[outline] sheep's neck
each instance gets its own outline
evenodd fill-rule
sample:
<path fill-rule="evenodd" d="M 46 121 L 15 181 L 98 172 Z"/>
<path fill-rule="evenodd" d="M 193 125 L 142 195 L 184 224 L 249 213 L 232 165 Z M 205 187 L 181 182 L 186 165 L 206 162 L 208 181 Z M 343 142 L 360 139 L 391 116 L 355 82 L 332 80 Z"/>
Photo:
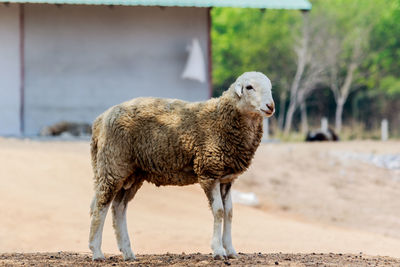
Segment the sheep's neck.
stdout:
<path fill-rule="evenodd" d="M 257 113 L 254 113 L 239 109 L 237 104 L 239 100 L 231 95 L 223 95 L 220 99 L 219 113 L 221 118 L 222 126 L 222 130 L 225 134 L 226 142 L 233 142 L 240 145 L 235 145 L 234 147 L 241 151 L 236 152 L 245 153 L 252 158 L 261 141 L 263 130 L 263 119 L 261 115 Z"/>

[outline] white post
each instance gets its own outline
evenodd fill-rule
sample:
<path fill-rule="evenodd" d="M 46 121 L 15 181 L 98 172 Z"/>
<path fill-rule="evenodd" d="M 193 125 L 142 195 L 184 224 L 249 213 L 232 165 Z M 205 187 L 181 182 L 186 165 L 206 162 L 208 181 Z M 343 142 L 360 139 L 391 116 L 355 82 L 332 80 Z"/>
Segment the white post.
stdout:
<path fill-rule="evenodd" d="M 326 117 L 322 117 L 321 122 L 321 131 L 324 132 L 328 132 L 328 119 Z"/>
<path fill-rule="evenodd" d="M 269 119 L 267 118 L 265 118 L 263 124 L 263 141 L 267 141 L 269 138 Z"/>
<path fill-rule="evenodd" d="M 381 123 L 381 140 L 383 141 L 387 141 L 388 139 L 388 134 L 389 136 L 388 131 L 389 133 L 388 121 L 387 119 L 383 119 Z"/>

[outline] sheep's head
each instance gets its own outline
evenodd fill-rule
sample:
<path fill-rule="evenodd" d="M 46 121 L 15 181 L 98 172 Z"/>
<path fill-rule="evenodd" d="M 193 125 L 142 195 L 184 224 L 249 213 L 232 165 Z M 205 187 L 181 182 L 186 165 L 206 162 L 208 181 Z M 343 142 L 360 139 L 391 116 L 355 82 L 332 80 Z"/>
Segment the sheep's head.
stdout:
<path fill-rule="evenodd" d="M 263 115 L 264 116 L 269 117 L 273 115 L 275 111 L 275 107 L 271 92 L 272 86 L 271 82 L 268 77 L 263 74 L 259 72 L 246 72 L 238 77 L 234 84 L 232 85 L 235 92 L 240 99 L 238 104 L 241 109 L 251 112 L 255 112 Z"/>

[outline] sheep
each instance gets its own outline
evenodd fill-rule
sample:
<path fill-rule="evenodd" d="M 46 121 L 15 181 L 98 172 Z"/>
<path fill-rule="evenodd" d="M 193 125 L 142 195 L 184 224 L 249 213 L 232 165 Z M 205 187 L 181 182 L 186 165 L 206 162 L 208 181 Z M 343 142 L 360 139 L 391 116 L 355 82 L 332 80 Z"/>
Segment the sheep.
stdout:
<path fill-rule="evenodd" d="M 334 130 L 329 127 L 327 130 L 318 129 L 318 130 L 311 132 L 310 131 L 308 132 L 305 140 L 306 142 L 323 141 L 339 141 L 339 137 L 335 132 Z"/>
<path fill-rule="evenodd" d="M 108 208 L 112 205 L 113 224 L 119 249 L 122 253 L 124 260 L 134 260 L 135 256 L 132 250 L 127 230 L 126 217 L 127 205 L 145 180 L 158 186 L 173 185 L 181 186 L 199 183 L 206 195 L 214 217 L 213 237 L 211 246 L 214 258 L 218 259 L 239 257 L 232 244 L 231 234 L 232 204 L 230 189 L 234 180 L 248 168 L 262 137 L 262 128 L 263 117 L 271 117 L 274 112 L 274 103 L 271 92 L 272 86 L 268 77 L 259 72 L 246 72 L 239 77 L 222 96 L 203 102 L 192 103 L 174 99 L 144 98 L 137 98 L 112 107 L 99 116 L 94 122 L 92 130 L 91 151 L 95 193 L 91 206 L 91 221 L 89 239 L 89 247 L 93 254 L 93 260 L 105 260 L 101 250 L 102 234 L 104 223 Z M 223 220 L 224 228 L 221 234 Z"/>

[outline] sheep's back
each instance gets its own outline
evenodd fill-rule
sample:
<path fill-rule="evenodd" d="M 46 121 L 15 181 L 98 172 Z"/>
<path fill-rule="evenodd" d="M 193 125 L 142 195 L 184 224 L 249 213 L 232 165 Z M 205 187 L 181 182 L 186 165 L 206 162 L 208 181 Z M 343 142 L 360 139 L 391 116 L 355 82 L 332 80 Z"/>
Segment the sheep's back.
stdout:
<path fill-rule="evenodd" d="M 149 173 L 161 175 L 167 172 L 177 172 L 190 165 L 194 154 L 194 147 L 196 118 L 193 104 L 178 100 L 150 98 L 139 98 L 115 106 L 105 113 L 106 123 L 105 127 L 107 144 L 120 146 L 120 155 L 129 155 L 131 163 L 136 168 Z"/>

